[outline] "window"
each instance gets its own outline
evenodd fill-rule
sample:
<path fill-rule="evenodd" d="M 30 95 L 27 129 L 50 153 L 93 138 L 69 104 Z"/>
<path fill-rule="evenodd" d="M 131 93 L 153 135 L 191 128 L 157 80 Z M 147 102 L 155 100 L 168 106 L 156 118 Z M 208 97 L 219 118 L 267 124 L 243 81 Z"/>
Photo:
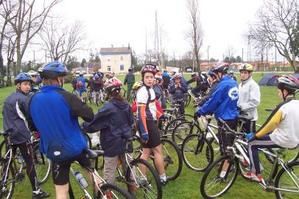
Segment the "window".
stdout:
<path fill-rule="evenodd" d="M 110 72 L 111 72 L 111 66 L 107 66 L 107 71 Z"/>
<path fill-rule="evenodd" d="M 124 69 L 124 65 L 122 63 L 120 66 L 120 71 L 123 71 Z"/>

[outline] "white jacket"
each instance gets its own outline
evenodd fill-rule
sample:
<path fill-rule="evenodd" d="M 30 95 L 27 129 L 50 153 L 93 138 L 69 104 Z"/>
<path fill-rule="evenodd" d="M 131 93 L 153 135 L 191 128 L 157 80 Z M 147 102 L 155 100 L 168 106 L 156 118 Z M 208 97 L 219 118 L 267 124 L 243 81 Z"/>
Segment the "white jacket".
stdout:
<path fill-rule="evenodd" d="M 248 80 L 244 81 L 239 84 L 239 93 L 238 106 L 243 112 L 247 113 L 248 117 L 253 118 L 252 121 L 257 121 L 258 117 L 257 107 L 260 103 L 260 89 L 258 84 L 250 77 Z"/>

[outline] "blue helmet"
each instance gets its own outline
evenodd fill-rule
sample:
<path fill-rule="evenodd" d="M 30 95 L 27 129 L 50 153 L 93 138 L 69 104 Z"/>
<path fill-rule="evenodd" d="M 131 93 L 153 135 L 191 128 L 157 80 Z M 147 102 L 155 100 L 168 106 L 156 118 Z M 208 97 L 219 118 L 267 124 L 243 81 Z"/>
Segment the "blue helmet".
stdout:
<path fill-rule="evenodd" d="M 41 75 L 42 78 L 53 79 L 57 78 L 59 76 L 64 76 L 66 75 L 68 71 L 65 65 L 57 61 L 54 61 L 47 64 L 42 68 Z"/>
<path fill-rule="evenodd" d="M 20 73 L 16 76 L 14 81 L 16 85 L 17 84 L 25 81 L 28 81 L 32 83 L 33 82 L 30 75 L 26 73 L 22 72 Z"/>

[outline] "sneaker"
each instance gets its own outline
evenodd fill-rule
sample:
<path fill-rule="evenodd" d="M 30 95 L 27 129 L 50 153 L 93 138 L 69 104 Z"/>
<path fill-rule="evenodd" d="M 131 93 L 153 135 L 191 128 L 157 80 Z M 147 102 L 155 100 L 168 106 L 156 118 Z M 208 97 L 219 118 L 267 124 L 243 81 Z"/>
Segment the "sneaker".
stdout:
<path fill-rule="evenodd" d="M 40 189 L 36 191 L 33 191 L 32 195 L 32 199 L 38 199 L 47 198 L 51 195 L 49 194 L 48 193 L 43 191 L 43 190 Z"/>
<path fill-rule="evenodd" d="M 265 182 L 261 174 L 256 175 L 256 174 L 252 172 L 248 172 L 244 174 L 244 178 L 245 177 L 253 181 L 259 182 L 260 183 L 265 184 Z"/>

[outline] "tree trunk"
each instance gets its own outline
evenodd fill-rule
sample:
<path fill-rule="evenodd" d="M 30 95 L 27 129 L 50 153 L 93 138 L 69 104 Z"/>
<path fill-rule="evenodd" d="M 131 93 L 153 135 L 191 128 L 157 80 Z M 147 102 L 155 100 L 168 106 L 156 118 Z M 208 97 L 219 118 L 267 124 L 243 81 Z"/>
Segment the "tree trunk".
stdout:
<path fill-rule="evenodd" d="M 4 79 L 5 75 L 3 61 L 3 57 L 1 51 L 0 53 L 0 87 L 4 87 Z"/>

